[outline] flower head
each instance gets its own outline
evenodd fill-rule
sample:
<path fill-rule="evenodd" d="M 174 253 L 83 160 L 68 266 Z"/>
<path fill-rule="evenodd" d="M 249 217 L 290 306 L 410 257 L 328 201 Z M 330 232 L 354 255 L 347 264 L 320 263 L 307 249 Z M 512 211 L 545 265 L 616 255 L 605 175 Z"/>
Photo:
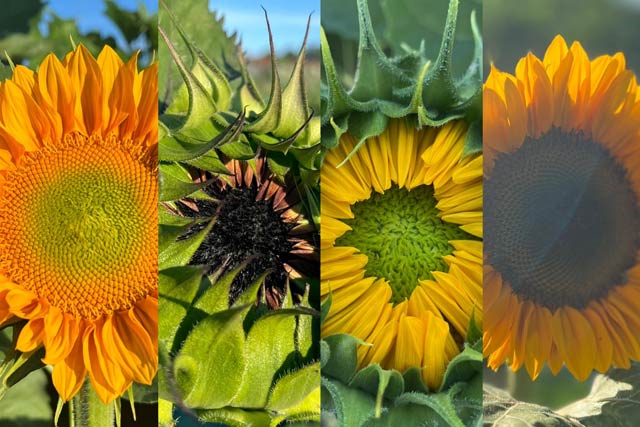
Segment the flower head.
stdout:
<path fill-rule="evenodd" d="M 150 384 L 157 367 L 157 65 L 138 72 L 136 55 L 125 64 L 111 48 L 105 47 L 96 60 L 84 47 L 80 46 L 61 61 L 53 55 L 46 56 L 36 73 L 22 66 L 16 67 L 12 78 L 0 84 L 0 325 L 23 322 L 16 349 L 26 353 L 43 346 L 46 352 L 43 362 L 53 365 L 53 382 L 62 399 L 67 401 L 78 392 L 87 375 L 100 398 L 106 403 L 121 395 L 133 381 Z"/>
<path fill-rule="evenodd" d="M 461 157 L 468 125 L 462 122 L 451 122 L 440 129 L 432 128 L 417 130 L 406 120 L 393 120 L 382 134 L 369 140 L 342 165 L 338 167 L 353 150 L 357 140 L 349 135 L 343 137 L 338 147 L 327 154 L 321 177 L 322 245 L 321 272 L 323 297 L 331 294 L 330 312 L 322 326 L 322 335 L 347 333 L 372 345 L 359 347 L 358 356 L 360 367 L 379 362 L 386 369 L 406 370 L 412 367 L 421 367 L 424 382 L 432 389 L 439 388 L 447 364 L 460 352 L 473 318 L 478 325 L 482 322 L 481 288 L 482 218 L 482 155 Z"/>
<path fill-rule="evenodd" d="M 634 74 L 626 68 L 624 55 L 603 56 L 590 60 L 578 41 L 568 47 L 561 36 L 552 41 L 542 61 L 531 53 L 519 61 L 514 76 L 492 68 L 484 89 L 485 193 L 485 306 L 484 352 L 490 367 L 496 369 L 506 361 L 514 371 L 524 364 L 534 380 L 546 362 L 555 374 L 565 365 L 576 378 L 584 380 L 595 370 L 603 372 L 613 366 L 628 367 L 630 359 L 640 359 L 640 268 L 638 264 L 640 244 L 640 167 L 640 95 Z"/>
<path fill-rule="evenodd" d="M 202 171 L 198 180 L 208 184 L 204 189 L 210 199 L 183 199 L 177 203 L 184 215 L 198 219 L 183 238 L 191 238 L 212 222 L 212 227 L 191 258 L 191 264 L 206 266 L 207 274 L 215 274 L 219 276 L 239 268 L 230 289 L 229 300 L 230 304 L 256 280 L 264 281 L 262 295 L 272 308 L 279 307 L 294 279 L 318 277 L 317 250 L 314 242 L 315 228 L 304 216 L 302 203 L 295 180 L 290 174 L 284 179 L 277 177 L 269 168 L 266 157 L 259 155 L 255 161 L 229 160 L 226 165 L 231 175 L 211 176 Z M 305 286 L 293 286 L 291 290 L 301 298 L 305 290 Z"/>

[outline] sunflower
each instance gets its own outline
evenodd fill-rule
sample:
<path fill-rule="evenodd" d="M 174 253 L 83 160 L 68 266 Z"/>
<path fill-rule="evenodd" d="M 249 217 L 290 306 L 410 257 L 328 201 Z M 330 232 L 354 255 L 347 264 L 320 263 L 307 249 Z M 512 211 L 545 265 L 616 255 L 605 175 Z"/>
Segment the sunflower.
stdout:
<path fill-rule="evenodd" d="M 548 48 L 542 61 L 531 53 L 520 60 L 514 76 L 492 68 L 484 89 L 485 190 L 486 204 L 485 226 L 487 236 L 485 249 L 484 296 L 485 311 L 484 354 L 490 367 L 496 369 L 506 361 L 514 372 L 524 364 L 531 378 L 536 379 L 546 362 L 555 375 L 563 365 L 579 380 L 586 380 L 593 370 L 604 372 L 613 365 L 628 368 L 631 360 L 640 360 L 640 209 L 638 204 L 640 188 L 640 95 L 634 74 L 626 69 L 624 55 L 600 56 L 591 61 L 579 43 L 575 42 L 568 48 L 563 38 L 558 35 Z"/>
<path fill-rule="evenodd" d="M 82 45 L 61 60 L 52 55 L 46 56 L 36 73 L 22 66 L 16 66 L 12 78 L 0 84 L 0 327 L 10 324 L 22 324 L 16 346 L 19 351 L 28 353 L 44 346 L 44 363 L 53 365 L 53 383 L 61 398 L 67 401 L 79 391 L 87 376 L 100 399 L 106 404 L 122 394 L 134 381 L 150 385 L 157 368 L 157 63 L 139 73 L 136 54 L 125 64 L 110 47 L 105 47 L 95 60 Z"/>
<path fill-rule="evenodd" d="M 432 389 L 439 388 L 447 363 L 460 352 L 472 318 L 480 325 L 482 317 L 481 295 L 482 231 L 482 155 L 461 157 L 468 126 L 463 122 L 451 122 L 441 128 L 416 129 L 407 119 L 395 119 L 380 136 L 368 139 L 351 157 L 347 157 L 357 145 L 357 140 L 349 134 L 343 135 L 338 146 L 327 155 L 321 173 L 321 246 L 322 297 L 331 297 L 330 311 L 322 327 L 322 336 L 340 333 L 350 334 L 370 344 L 358 348 L 358 360 L 360 368 L 378 362 L 383 368 L 404 371 L 412 367 L 421 367 L 423 381 Z"/>
<path fill-rule="evenodd" d="M 270 170 L 266 157 L 260 154 L 254 161 L 228 160 L 226 166 L 230 174 L 213 176 L 201 171 L 196 172 L 196 181 L 206 184 L 205 191 L 210 200 L 188 198 L 177 202 L 178 209 L 186 216 L 196 218 L 198 222 L 181 238 L 185 239 L 197 234 L 213 220 L 213 225 L 190 260 L 190 264 L 207 266 L 206 273 L 220 276 L 240 267 L 231 284 L 229 299 L 230 305 L 254 282 L 265 274 L 261 292 L 271 308 L 277 308 L 282 304 L 284 296 L 294 280 L 318 276 L 317 251 L 314 242 L 315 227 L 303 215 L 304 208 L 295 181 L 291 175 L 280 178 Z M 303 296 L 306 287 L 291 286 L 291 290 L 299 297 Z"/>

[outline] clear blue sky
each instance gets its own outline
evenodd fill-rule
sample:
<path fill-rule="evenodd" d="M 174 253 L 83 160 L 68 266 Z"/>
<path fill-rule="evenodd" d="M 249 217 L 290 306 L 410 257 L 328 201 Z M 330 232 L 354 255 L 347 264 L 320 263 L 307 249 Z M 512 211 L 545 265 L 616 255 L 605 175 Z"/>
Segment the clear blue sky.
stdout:
<path fill-rule="evenodd" d="M 288 51 L 297 52 L 303 39 L 308 16 L 313 12 L 308 42 L 308 48 L 319 47 L 320 21 L 320 0 L 209 0 L 209 9 L 219 11 L 225 18 L 225 29 L 230 32 L 237 31 L 243 42 L 244 49 L 249 56 L 261 56 L 269 51 L 268 36 L 262 5 L 267 10 L 273 34 L 277 54 L 283 54 Z"/>
<path fill-rule="evenodd" d="M 102 0 L 91 0 L 87 1 L 77 0 L 47 0 L 47 5 L 56 15 L 66 19 L 76 19 L 77 24 L 81 32 L 85 32 L 96 30 L 102 34 L 116 37 L 119 42 L 122 41 L 117 28 L 105 15 L 106 6 Z M 138 4 L 142 3 L 150 14 L 158 11 L 158 0 L 114 0 L 122 8 L 130 10 L 138 10 Z"/>

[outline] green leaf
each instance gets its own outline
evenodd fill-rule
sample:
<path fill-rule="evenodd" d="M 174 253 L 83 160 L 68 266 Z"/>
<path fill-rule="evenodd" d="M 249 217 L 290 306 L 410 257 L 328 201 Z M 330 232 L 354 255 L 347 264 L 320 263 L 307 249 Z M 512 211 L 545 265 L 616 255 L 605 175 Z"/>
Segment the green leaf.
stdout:
<path fill-rule="evenodd" d="M 484 419 L 485 425 L 491 425 L 494 427 L 540 426 L 551 427 L 574 427 L 579 425 L 547 408 L 542 406 L 518 401 L 514 399 L 505 392 L 489 385 L 484 385 L 483 389 L 484 415 Z"/>
<path fill-rule="evenodd" d="M 205 318 L 193 328 L 174 362 L 174 373 L 178 387 L 182 393 L 185 404 L 191 407 L 200 408 L 222 408 L 228 405 L 234 398 L 241 383 L 247 358 L 244 351 L 245 337 L 242 325 L 242 318 L 248 307 L 238 307 L 214 314 Z M 211 388 L 211 380 L 224 378 L 224 381 L 216 381 L 216 388 L 213 394 Z"/>
<path fill-rule="evenodd" d="M 53 419 L 53 412 L 49 402 L 50 398 L 47 392 L 48 383 L 46 375 L 43 370 L 37 370 L 28 375 L 26 378 L 11 388 L 0 401 L 0 424 L 4 427 L 50 427 Z"/>
<path fill-rule="evenodd" d="M 232 283 L 235 278 L 246 266 L 251 260 L 247 260 L 232 270 L 227 272 L 220 278 L 212 282 L 212 284 L 194 304 L 194 308 L 201 311 L 202 313 L 211 314 L 221 312 L 229 308 L 229 296 Z"/>
<path fill-rule="evenodd" d="M 335 378 L 345 383 L 349 383 L 355 373 L 357 366 L 357 357 L 356 346 L 362 342 L 353 336 L 342 334 L 337 334 L 325 338 L 324 340 L 327 345 L 332 356 L 329 360 L 323 367 L 323 375 Z"/>
<path fill-rule="evenodd" d="M 215 148 L 223 144 L 236 140 L 241 132 L 245 117 L 244 111 L 234 122 L 221 133 L 210 141 L 200 141 L 178 134 L 171 136 L 167 136 L 159 141 L 159 150 L 158 157 L 160 161 L 192 161 L 200 158 Z"/>
<path fill-rule="evenodd" d="M 481 370 L 482 364 L 482 353 L 476 349 L 472 348 L 469 344 L 465 343 L 464 348 L 461 353 L 454 357 L 446 368 L 442 384 L 440 390 L 446 390 L 454 384 L 461 381 L 467 381 L 478 374 Z"/>
<path fill-rule="evenodd" d="M 189 49 L 181 39 L 175 26 L 171 25 L 167 9 L 171 11 L 181 25 L 185 33 L 189 35 L 190 40 L 195 41 L 202 52 L 206 52 L 211 61 L 230 79 L 237 77 L 240 73 L 240 64 L 235 54 L 238 48 L 235 34 L 231 36 L 226 35 L 222 26 L 222 20 L 214 13 L 209 10 L 207 0 L 198 0 L 187 2 L 179 0 L 163 0 L 159 10 L 159 26 L 163 28 L 167 37 L 176 43 L 175 48 L 177 55 L 185 60 L 189 55 Z M 160 102 L 166 106 L 173 103 L 177 90 L 182 85 L 183 80 L 177 68 L 169 61 L 161 61 L 159 72 L 159 94 Z M 158 58 L 169 58 L 170 54 L 166 44 L 159 43 Z"/>

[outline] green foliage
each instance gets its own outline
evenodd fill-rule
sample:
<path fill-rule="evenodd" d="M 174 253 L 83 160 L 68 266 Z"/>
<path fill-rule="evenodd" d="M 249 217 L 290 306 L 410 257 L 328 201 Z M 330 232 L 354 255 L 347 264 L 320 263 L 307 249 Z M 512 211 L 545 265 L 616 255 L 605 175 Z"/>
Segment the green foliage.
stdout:
<path fill-rule="evenodd" d="M 47 378 L 46 373 L 42 370 L 38 370 L 33 372 L 22 381 L 10 389 L 0 401 L 0 425 L 8 427 L 50 427 L 53 416 L 52 410 L 49 404 L 49 397 L 46 391 L 47 385 Z"/>
<path fill-rule="evenodd" d="M 328 421 L 327 425 L 346 426 L 377 426 L 420 425 L 456 427 L 469 426 L 480 426 L 482 422 L 482 388 L 480 341 L 473 345 L 466 345 L 462 353 L 452 360 L 447 369 L 440 390 L 433 392 L 428 392 L 416 367 L 402 374 L 394 370 L 384 370 L 377 364 L 370 365 L 359 371 L 355 370 L 357 366 L 356 347 L 363 344 L 350 335 L 334 335 L 326 338 L 321 344 L 322 378 L 322 417 Z"/>
<path fill-rule="evenodd" d="M 589 427 L 629 427 L 636 426 L 640 415 L 640 364 L 634 362 L 629 369 L 612 369 L 605 374 L 597 375 L 594 381 L 589 395 L 565 407 L 555 411 L 543 406 L 518 401 L 505 392 L 489 385 L 484 385 L 484 399 L 485 405 L 484 412 L 485 422 L 490 423 L 496 427 L 539 425 L 554 427 L 584 426 Z"/>
<path fill-rule="evenodd" d="M 335 43 L 336 37 L 350 38 L 353 21 L 347 21 L 346 17 L 354 17 L 347 6 L 345 17 L 329 24 L 333 34 L 322 33 L 322 51 L 324 71 L 322 94 L 322 145 L 326 148 L 335 148 L 341 135 L 347 130 L 360 141 L 354 152 L 369 137 L 378 135 L 384 130 L 388 119 L 416 115 L 419 126 L 439 126 L 451 120 L 464 118 L 471 124 L 464 151 L 468 155 L 481 151 L 481 124 L 482 43 L 474 12 L 471 12 L 471 24 L 466 43 L 461 43 L 463 50 L 473 50 L 472 54 L 453 55 L 459 5 L 457 0 L 449 1 L 441 44 L 434 57 L 429 55 L 433 48 L 432 37 L 435 24 L 423 13 L 411 16 L 412 11 L 425 6 L 421 1 L 403 0 L 401 7 L 395 2 L 372 3 L 373 17 L 379 21 L 384 16 L 384 29 L 377 32 L 367 0 L 357 0 L 357 16 L 359 24 L 358 48 L 353 81 L 346 89 L 345 80 L 339 71 L 334 58 L 342 58 L 349 49 L 347 44 Z M 456 74 L 454 61 L 469 56 L 468 66 L 462 75 Z M 325 9 L 338 9 L 330 12 L 323 11 L 323 15 L 342 13 L 342 4 L 334 1 Z M 420 25 L 414 26 L 406 24 L 420 18 Z M 394 52 L 395 56 L 389 57 L 384 48 Z M 424 41 L 425 36 L 430 37 L 429 49 Z M 337 45 L 337 54 L 331 50 Z M 379 41 L 381 31 L 385 36 Z M 435 13 L 428 16 L 441 17 Z"/>
<path fill-rule="evenodd" d="M 12 1 L 3 6 L 3 12 L 0 18 L 0 52 L 7 52 L 14 64 L 37 64 L 47 55 L 52 52 L 62 58 L 72 47 L 72 42 L 85 45 L 95 56 L 106 45 L 110 45 L 122 56 L 129 56 L 142 45 L 141 63 L 145 64 L 151 60 L 152 52 L 157 51 L 157 18 L 155 14 L 149 14 L 141 3 L 136 11 L 131 11 L 121 8 L 111 0 L 105 0 L 106 14 L 119 30 L 126 41 L 126 45 L 118 45 L 115 39 L 109 36 L 105 37 L 96 31 L 81 32 L 74 19 L 62 19 L 43 5 L 40 0 L 28 0 L 24 1 Z M 7 77 L 0 70 L 0 79 Z"/>
<path fill-rule="evenodd" d="M 258 279 L 230 307 L 228 300 L 231 283 L 242 266 L 217 280 L 203 277 L 201 267 L 183 266 L 160 271 L 160 309 L 163 313 L 159 327 L 160 348 L 162 372 L 159 376 L 160 398 L 192 408 L 202 422 L 221 422 L 233 426 L 277 426 L 286 421 L 319 420 L 319 380 L 320 364 L 314 357 L 313 345 L 307 321 L 318 314 L 309 307 L 307 297 L 296 307 L 287 298 L 282 309 L 273 311 L 267 310 L 265 301 L 254 302 L 263 278 Z"/>
<path fill-rule="evenodd" d="M 254 158 L 259 150 L 266 152 L 273 170 L 283 176 L 290 171 L 301 176 L 306 187 L 315 187 L 319 167 L 320 137 L 320 119 L 314 116 L 308 106 L 303 71 L 306 46 L 306 36 L 287 84 L 283 86 L 275 60 L 275 53 L 270 31 L 272 70 L 271 90 L 268 99 L 259 93 L 246 68 L 241 48 L 237 43 L 235 36 L 227 36 L 222 29 L 222 18 L 207 10 L 207 1 L 183 2 L 167 0 L 161 2 L 160 23 L 160 34 L 164 41 L 160 48 L 160 57 L 170 57 L 174 61 L 165 61 L 160 70 L 161 137 L 160 144 L 161 174 L 165 173 L 166 164 L 175 162 L 200 167 L 211 172 L 224 173 L 222 157 L 249 160 Z"/>

